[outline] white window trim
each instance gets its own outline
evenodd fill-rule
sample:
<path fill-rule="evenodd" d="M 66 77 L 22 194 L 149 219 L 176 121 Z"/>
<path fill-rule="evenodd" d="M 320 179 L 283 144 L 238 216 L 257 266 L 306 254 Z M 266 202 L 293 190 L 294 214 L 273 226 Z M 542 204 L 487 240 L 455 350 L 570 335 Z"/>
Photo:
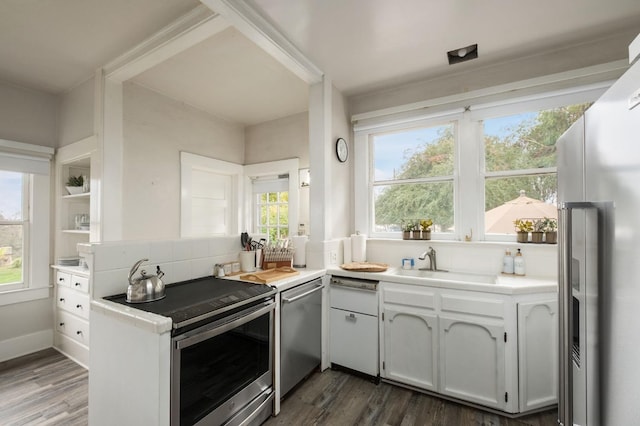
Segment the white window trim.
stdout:
<path fill-rule="evenodd" d="M 400 113 L 396 111 L 387 116 L 354 117 L 354 185 L 355 189 L 354 220 L 355 229 L 367 229 L 371 238 L 388 238 L 401 239 L 401 233 L 385 233 L 373 232 L 374 225 L 373 210 L 373 157 L 371 147 L 373 135 L 391 131 L 406 130 L 415 127 L 427 127 L 437 125 L 444 120 L 453 121 L 457 120 L 455 145 L 454 149 L 456 165 L 454 172 L 454 234 L 440 233 L 434 235 L 434 239 L 444 240 L 453 239 L 461 241 L 472 232 L 474 240 L 491 241 L 515 241 L 516 236 L 496 234 L 484 235 L 484 185 L 486 176 L 495 176 L 522 175 L 524 171 L 484 173 L 484 151 L 480 121 L 487 118 L 504 116 L 523 112 L 550 109 L 556 107 L 594 101 L 611 85 L 612 81 L 607 81 L 557 90 L 546 90 L 542 87 L 538 89 L 537 93 L 510 97 L 503 95 L 501 100 L 482 103 L 481 99 L 470 95 L 470 99 L 479 102 L 462 109 L 458 106 L 460 98 L 447 110 L 446 105 L 439 105 L 438 110 L 430 114 L 413 110 Z M 532 170 L 530 174 L 555 173 L 556 167 Z M 367 119 L 359 122 L 355 118 Z"/>
<path fill-rule="evenodd" d="M 299 218 L 299 206 L 300 202 L 298 169 L 299 165 L 299 158 L 290 159 L 246 165 L 244 167 L 245 188 L 251 188 L 251 178 L 269 176 L 280 174 L 288 174 L 289 198 L 289 235 L 296 235 Z M 249 212 L 253 211 L 253 191 L 247 189 L 245 200 L 245 211 Z M 253 229 L 254 221 L 253 214 L 246 214 L 247 218 L 244 229 Z"/>
<path fill-rule="evenodd" d="M 52 168 L 51 163 L 54 152 L 53 148 L 0 139 L 0 155 L 8 155 L 15 158 L 20 157 L 38 164 L 38 174 L 32 174 L 29 183 L 29 225 L 25 238 L 29 239 L 25 243 L 30 254 L 24 264 L 24 287 L 0 292 L 0 306 L 36 300 L 50 297 L 50 220 Z M 43 243 L 43 235 L 47 242 Z"/>

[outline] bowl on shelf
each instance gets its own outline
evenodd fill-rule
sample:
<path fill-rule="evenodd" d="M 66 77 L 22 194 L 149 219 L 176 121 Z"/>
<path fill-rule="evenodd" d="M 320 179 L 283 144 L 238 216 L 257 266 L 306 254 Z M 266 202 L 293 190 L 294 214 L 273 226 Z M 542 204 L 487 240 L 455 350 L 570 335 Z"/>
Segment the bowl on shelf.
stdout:
<path fill-rule="evenodd" d="M 80 194 L 84 192 L 84 190 L 82 186 L 67 186 L 65 187 L 70 196 L 71 195 L 75 195 Z"/>

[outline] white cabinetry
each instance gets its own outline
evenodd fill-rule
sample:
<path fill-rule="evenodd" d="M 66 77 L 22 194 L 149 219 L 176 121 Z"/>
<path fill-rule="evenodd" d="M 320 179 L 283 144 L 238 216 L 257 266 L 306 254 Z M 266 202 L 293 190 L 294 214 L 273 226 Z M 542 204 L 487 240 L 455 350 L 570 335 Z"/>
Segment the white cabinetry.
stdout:
<path fill-rule="evenodd" d="M 383 326 L 381 351 L 384 361 L 381 367 L 381 377 L 432 391 L 437 391 L 437 333 L 438 327 L 435 312 L 435 304 L 434 294 L 428 291 L 422 292 L 412 291 L 409 287 L 397 286 L 400 288 L 384 288 Z"/>
<path fill-rule="evenodd" d="M 526 411 L 554 404 L 557 400 L 558 366 L 558 359 L 556 355 L 558 350 L 558 342 L 557 327 L 558 323 L 557 298 L 552 299 L 518 303 L 519 369 L 519 401 L 521 410 Z"/>
<path fill-rule="evenodd" d="M 63 269 L 58 267 L 55 271 L 55 300 L 56 304 L 55 315 L 55 337 L 54 341 L 56 348 L 87 368 L 89 359 L 89 321 L 90 309 L 89 280 L 88 273 L 76 268 Z"/>
<path fill-rule="evenodd" d="M 332 280 L 330 291 L 331 308 L 330 313 L 330 355 L 331 363 L 373 376 L 378 376 L 378 297 L 375 290 L 349 287 L 338 285 Z"/>
<path fill-rule="evenodd" d="M 381 376 L 385 379 L 510 413 L 520 413 L 556 404 L 557 368 L 557 335 L 555 294 L 512 295 L 387 282 L 380 283 L 382 296 L 382 317 L 380 353 Z"/>

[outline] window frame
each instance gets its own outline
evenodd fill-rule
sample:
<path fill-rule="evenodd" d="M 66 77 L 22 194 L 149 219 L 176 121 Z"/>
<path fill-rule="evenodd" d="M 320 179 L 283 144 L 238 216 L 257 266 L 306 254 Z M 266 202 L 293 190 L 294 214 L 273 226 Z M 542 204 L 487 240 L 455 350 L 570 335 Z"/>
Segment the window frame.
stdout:
<path fill-rule="evenodd" d="M 485 181 L 487 177 L 527 176 L 538 174 L 558 173 L 556 167 L 528 170 L 523 175 L 523 170 L 494 172 L 485 172 L 484 138 L 482 128 L 482 120 L 532 111 L 539 111 L 569 105 L 596 101 L 613 82 L 607 81 L 586 85 L 579 85 L 559 90 L 532 89 L 530 95 L 505 95 L 499 100 L 483 102 L 481 98 L 475 98 L 476 102 L 457 99 L 451 102 L 438 105 L 437 110 L 430 113 L 411 111 L 378 116 L 359 123 L 354 119 L 354 177 L 355 201 L 354 205 L 355 229 L 366 230 L 372 238 L 402 239 L 401 233 L 375 232 L 373 180 L 374 174 L 372 143 L 374 135 L 413 128 L 434 126 L 444 121 L 456 121 L 454 153 L 455 157 L 453 198 L 455 231 L 451 233 L 434 233 L 431 239 L 464 241 L 466 236 L 472 234 L 473 240 L 488 241 L 515 242 L 517 236 L 506 234 L 484 234 L 485 197 Z M 463 107 L 459 104 L 470 104 Z"/>
<path fill-rule="evenodd" d="M 23 218 L 27 223 L 26 231 L 23 235 L 23 285 L 18 288 L 8 288 L 0 290 L 0 306 L 42 299 L 50 297 L 50 241 L 51 235 L 50 231 L 52 179 L 53 169 L 51 165 L 54 149 L 47 147 L 0 139 L 0 161 L 3 169 L 30 175 L 23 187 L 23 191 L 27 191 L 28 196 L 23 197 L 23 204 L 27 204 L 27 210 L 23 212 Z"/>

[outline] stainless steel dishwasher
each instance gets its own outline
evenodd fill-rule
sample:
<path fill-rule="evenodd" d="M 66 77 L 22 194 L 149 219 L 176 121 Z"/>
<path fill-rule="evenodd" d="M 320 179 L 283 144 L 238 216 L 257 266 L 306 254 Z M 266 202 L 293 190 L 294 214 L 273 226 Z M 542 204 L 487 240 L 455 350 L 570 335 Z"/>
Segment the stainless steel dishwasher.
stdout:
<path fill-rule="evenodd" d="M 280 362 L 281 370 L 281 391 L 279 395 L 283 396 L 317 367 L 321 361 L 321 324 L 322 302 L 322 290 L 324 286 L 321 277 L 314 280 L 285 291 L 281 293 L 281 358 Z"/>

